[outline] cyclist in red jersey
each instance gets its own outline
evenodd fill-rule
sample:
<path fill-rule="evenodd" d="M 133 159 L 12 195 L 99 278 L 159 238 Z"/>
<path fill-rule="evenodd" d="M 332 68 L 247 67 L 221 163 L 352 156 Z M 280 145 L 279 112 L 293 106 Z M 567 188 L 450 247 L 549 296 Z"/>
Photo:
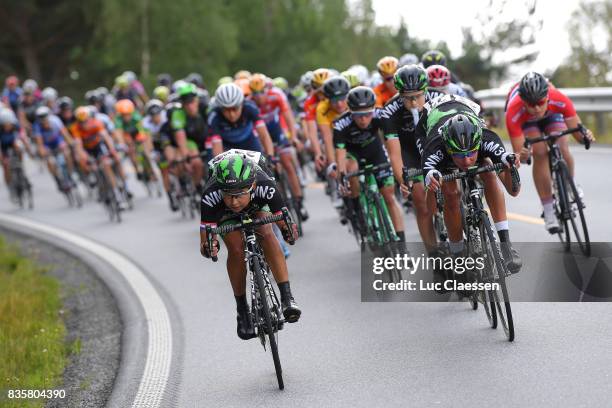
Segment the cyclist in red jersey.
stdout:
<path fill-rule="evenodd" d="M 514 152 L 520 154 L 522 162 L 526 160 L 529 155 L 529 150 L 523 147 L 525 137 L 534 138 L 542 135 L 561 131 L 578 126 L 581 122 L 570 99 L 551 84 L 541 74 L 534 72 L 529 72 L 512 89 L 508 97 L 505 116 L 507 129 L 509 134 Z M 551 233 L 557 233 L 559 229 L 557 218 L 554 211 L 551 175 L 549 170 L 547 145 L 542 143 L 532 145 L 533 161 L 533 174 L 534 182 L 544 210 L 545 227 Z M 574 175 L 574 161 L 569 149 L 568 137 L 563 137 L 557 140 L 565 161 L 568 165 L 572 178 Z M 594 138 L 591 130 L 586 130 L 585 136 L 578 132 L 572 134 L 576 140 L 582 144 L 584 136 L 592 142 Z M 580 195 L 582 195 L 581 189 L 577 186 Z"/>
<path fill-rule="evenodd" d="M 320 171 L 325 165 L 326 161 L 325 157 L 322 153 L 321 148 L 317 134 L 316 115 L 316 109 L 319 102 L 325 99 L 325 97 L 322 92 L 323 84 L 330 76 L 330 71 L 325 68 L 319 68 L 313 72 L 313 75 L 311 80 L 312 94 L 305 100 L 304 105 L 305 122 L 306 126 L 305 131 L 307 137 L 310 141 L 315 159 L 315 164 L 318 171 Z"/>

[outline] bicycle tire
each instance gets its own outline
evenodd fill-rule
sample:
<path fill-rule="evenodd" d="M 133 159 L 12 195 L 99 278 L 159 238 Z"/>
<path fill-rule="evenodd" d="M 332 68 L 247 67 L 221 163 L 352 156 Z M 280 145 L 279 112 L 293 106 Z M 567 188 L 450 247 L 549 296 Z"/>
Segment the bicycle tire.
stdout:
<path fill-rule="evenodd" d="M 571 223 L 574 234 L 581 250 L 585 256 L 591 256 L 591 248 L 589 235 L 584 212 L 584 206 L 581 199 L 578 195 L 577 189 L 573 180 L 565 163 L 562 162 L 560 166 L 560 170 L 565 183 L 565 187 L 569 186 L 571 192 L 574 200 L 572 201 L 567 197 L 568 208 Z M 577 210 L 582 228 L 583 232 L 582 237 L 576 222 L 574 208 Z M 567 187 L 564 191 L 568 192 Z M 569 228 L 568 230 L 568 236 L 569 234 Z"/>
<path fill-rule="evenodd" d="M 269 307 L 264 279 L 262 273 L 262 269 L 258 257 L 252 258 L 253 272 L 257 283 L 264 316 L 265 330 L 267 333 L 274 364 L 279 389 L 284 389 L 284 382 L 282 376 L 282 369 L 274 329 L 272 325 L 271 311 Z"/>
<path fill-rule="evenodd" d="M 570 207 L 563 177 L 561 171 L 555 171 L 555 175 L 554 177 L 556 188 L 556 199 L 555 203 L 556 207 L 556 215 L 559 223 L 560 229 L 558 233 L 558 237 L 563 245 L 566 252 L 570 250 L 571 240 L 568 223 L 568 221 L 565 215 L 568 213 Z"/>
<path fill-rule="evenodd" d="M 394 238 L 397 238 L 394 227 L 391 221 L 389 212 L 383 197 L 379 192 L 376 196 L 376 208 L 381 226 L 382 226 L 381 230 L 383 238 L 383 247 L 386 256 L 393 258 L 397 255 L 402 255 L 398 249 L 399 242 Z M 394 268 L 389 270 L 390 277 L 393 282 L 400 282 L 402 279 L 402 275 L 401 270 Z"/>
<path fill-rule="evenodd" d="M 474 299 L 477 303 L 481 303 L 490 326 L 493 329 L 497 328 L 497 315 L 496 306 L 493 297 L 492 291 L 488 290 L 481 290 L 474 293 L 473 299 L 470 297 L 471 303 Z M 469 253 L 482 256 L 482 248 L 475 250 L 473 248 L 473 243 L 470 232 L 466 229 L 465 233 L 468 240 Z M 483 270 L 488 270 L 493 270 L 492 266 L 488 265 L 489 259 L 488 257 L 485 258 L 485 264 L 483 269 L 478 271 L 478 281 L 486 283 L 490 279 L 484 279 Z M 482 232 L 478 230 L 479 237 L 482 237 Z M 473 310 L 477 310 L 477 306 L 472 305 Z"/>
<path fill-rule="evenodd" d="M 505 334 L 509 342 L 513 342 L 515 337 L 514 322 L 509 297 L 505 280 L 506 276 L 506 266 L 503 260 L 500 249 L 493 234 L 492 227 L 488 217 L 489 216 L 483 215 L 482 228 L 486 231 L 483 243 L 490 255 L 492 254 L 495 267 L 491 272 L 497 274 L 497 276 L 494 275 L 495 282 L 499 284 L 499 290 L 492 291 L 493 298 L 497 307 L 497 316 L 502 325 Z"/>

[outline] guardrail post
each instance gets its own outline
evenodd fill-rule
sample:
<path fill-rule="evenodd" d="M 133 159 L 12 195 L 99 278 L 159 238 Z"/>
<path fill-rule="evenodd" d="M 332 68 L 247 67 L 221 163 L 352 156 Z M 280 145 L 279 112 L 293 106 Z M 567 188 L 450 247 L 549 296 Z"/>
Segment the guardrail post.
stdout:
<path fill-rule="evenodd" d="M 604 135 L 606 132 L 606 121 L 605 112 L 597 112 L 593 115 L 595 115 L 596 137 L 598 136 L 596 135 Z"/>

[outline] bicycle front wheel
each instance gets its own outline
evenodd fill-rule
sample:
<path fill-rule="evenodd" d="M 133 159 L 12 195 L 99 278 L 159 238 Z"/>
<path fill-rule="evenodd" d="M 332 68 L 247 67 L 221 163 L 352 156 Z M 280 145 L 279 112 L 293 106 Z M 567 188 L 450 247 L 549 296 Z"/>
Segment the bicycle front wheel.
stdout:
<path fill-rule="evenodd" d="M 257 282 L 259 294 L 262 306 L 264 318 L 265 330 L 267 333 L 273 358 L 279 389 L 284 389 L 284 384 L 282 376 L 282 369 L 275 334 L 275 328 L 272 324 L 272 318 L 267 296 L 265 283 L 261 266 L 258 258 L 254 257 L 252 262 L 254 275 Z"/>
<path fill-rule="evenodd" d="M 584 213 L 584 205 L 581 198 L 579 197 L 577 189 L 565 163 L 561 163 L 560 168 L 561 174 L 564 181 L 565 188 L 564 189 L 568 195 L 566 203 L 568 204 L 567 210 L 574 235 L 581 250 L 585 256 L 591 256 L 591 248 L 588 230 Z M 579 222 L 577 221 L 576 212 L 578 213 Z M 569 237 L 570 233 L 568 229 L 567 233 L 568 239 Z"/>

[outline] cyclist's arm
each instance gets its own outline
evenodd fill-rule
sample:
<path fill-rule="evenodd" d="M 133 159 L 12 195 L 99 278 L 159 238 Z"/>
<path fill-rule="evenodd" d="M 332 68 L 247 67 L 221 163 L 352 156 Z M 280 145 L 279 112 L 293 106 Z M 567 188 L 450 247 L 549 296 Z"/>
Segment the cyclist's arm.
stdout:
<path fill-rule="evenodd" d="M 75 140 L 70 133 L 66 128 L 67 127 L 62 126 L 60 129 L 60 131 L 65 140 L 70 144 L 74 144 L 75 142 Z"/>
<path fill-rule="evenodd" d="M 326 156 L 329 163 L 333 163 L 335 158 L 334 155 L 334 151 L 332 131 L 330 125 L 318 123 L 321 134 L 323 139 L 326 152 Z"/>
<path fill-rule="evenodd" d="M 403 162 L 401 152 L 401 146 L 398 137 L 389 137 L 395 135 L 385 135 L 385 142 L 391 163 L 394 175 L 397 182 L 400 185 L 404 183 L 402 175 L 403 175 Z"/>
<path fill-rule="evenodd" d="M 182 157 L 188 157 L 187 138 L 186 133 L 183 128 L 175 131 L 175 136 L 174 136 L 180 153 Z"/>
<path fill-rule="evenodd" d="M 102 138 L 105 142 L 106 143 L 111 154 L 116 154 L 116 151 L 114 145 L 113 140 L 109 133 L 103 128 L 102 128 L 100 132 L 100 134 Z"/>
<path fill-rule="evenodd" d="M 267 130 L 265 123 L 262 121 L 256 126 L 256 130 L 265 151 L 268 156 L 274 156 L 274 148 L 271 136 Z"/>
<path fill-rule="evenodd" d="M 576 114 L 575 116 L 567 118 L 565 118 L 565 122 L 568 128 L 573 128 L 578 127 L 578 125 L 582 124 L 580 117 Z M 579 131 L 572 134 L 575 140 L 580 143 L 583 143 L 583 134 Z M 595 138 L 591 131 L 587 129 L 588 134 L 592 140 L 595 140 Z"/>
<path fill-rule="evenodd" d="M 311 120 L 305 119 L 305 131 L 306 137 L 310 140 L 313 152 L 315 158 L 320 157 L 322 154 L 321 147 L 318 138 L 317 132 L 317 128 L 315 120 Z"/>

